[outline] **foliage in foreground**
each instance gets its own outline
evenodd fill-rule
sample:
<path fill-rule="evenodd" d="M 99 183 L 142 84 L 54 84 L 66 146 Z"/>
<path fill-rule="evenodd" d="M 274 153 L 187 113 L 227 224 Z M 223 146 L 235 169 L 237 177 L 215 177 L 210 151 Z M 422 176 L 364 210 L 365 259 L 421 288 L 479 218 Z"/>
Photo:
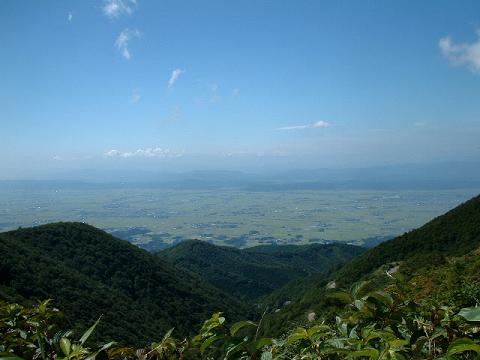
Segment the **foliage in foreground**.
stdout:
<path fill-rule="evenodd" d="M 317 322 L 305 327 L 299 327 L 280 338 L 274 339 L 258 336 L 262 324 L 244 320 L 228 326 L 221 313 L 217 313 L 204 323 L 197 335 L 183 339 L 177 339 L 172 336 L 173 328 L 157 341 L 144 348 L 136 349 L 122 346 L 116 343 L 96 344 L 89 338 L 98 321 L 81 336 L 69 331 L 59 331 L 55 326 L 59 311 L 51 307 L 49 300 L 34 307 L 26 308 L 16 304 L 0 303 L 0 360 L 43 359 L 136 359 L 140 360 L 157 359 L 352 359 L 480 359 L 480 307 L 463 308 L 457 315 L 451 308 L 423 304 L 409 297 L 408 284 L 398 276 L 393 284 L 380 291 L 368 292 L 369 285 L 363 282 L 356 284 L 348 291 L 338 291 L 331 294 L 331 300 L 343 304 L 343 310 L 331 321 Z"/>

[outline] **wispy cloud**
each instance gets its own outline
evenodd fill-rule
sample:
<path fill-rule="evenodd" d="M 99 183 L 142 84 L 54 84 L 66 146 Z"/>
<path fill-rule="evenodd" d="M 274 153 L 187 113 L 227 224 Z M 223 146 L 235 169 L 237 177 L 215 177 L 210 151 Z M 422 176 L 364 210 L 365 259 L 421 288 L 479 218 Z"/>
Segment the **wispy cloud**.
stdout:
<path fill-rule="evenodd" d="M 52 157 L 52 160 L 57 161 L 62 161 L 63 159 L 61 156 L 57 155 L 56 155 Z"/>
<path fill-rule="evenodd" d="M 132 151 L 122 152 L 115 149 L 110 150 L 105 153 L 104 152 L 104 156 L 110 158 L 114 157 L 129 158 L 137 157 L 156 158 L 175 158 L 182 157 L 184 153 L 173 151 L 169 149 L 165 149 L 158 147 L 154 148 L 137 149 L 136 151 Z"/>
<path fill-rule="evenodd" d="M 121 154 L 121 152 L 117 150 L 113 149 L 110 150 L 105 153 L 104 154 L 105 157 L 113 157 L 120 156 Z"/>
<path fill-rule="evenodd" d="M 73 16 L 72 12 L 69 12 L 68 15 L 68 21 L 71 22 L 73 17 Z"/>
<path fill-rule="evenodd" d="M 134 89 L 131 96 L 130 101 L 130 102 L 134 104 L 138 103 L 141 99 L 141 96 L 138 90 L 136 89 Z"/>
<path fill-rule="evenodd" d="M 232 95 L 235 97 L 240 95 L 240 89 L 236 88 L 235 87 L 232 91 Z"/>
<path fill-rule="evenodd" d="M 300 130 L 305 129 L 322 128 L 326 128 L 331 126 L 332 124 L 328 122 L 321 120 L 314 123 L 301 125 L 288 126 L 277 128 L 277 130 Z"/>
<path fill-rule="evenodd" d="M 137 0 L 105 0 L 104 3 L 103 10 L 104 14 L 110 18 L 116 18 L 122 15 L 131 15 L 135 10 L 137 4 Z"/>
<path fill-rule="evenodd" d="M 276 130 L 294 130 L 305 129 L 310 127 L 310 125 L 298 125 L 296 126 L 291 126 L 281 127 Z"/>
<path fill-rule="evenodd" d="M 129 48 L 129 43 L 132 39 L 139 38 L 141 37 L 141 33 L 139 30 L 135 29 L 125 29 L 120 33 L 115 42 L 115 45 L 118 50 L 121 51 L 123 57 L 128 60 L 132 57 L 131 56 Z"/>
<path fill-rule="evenodd" d="M 442 53 L 453 65 L 458 66 L 465 66 L 470 69 L 473 73 L 480 74 L 480 30 L 477 30 L 477 34 L 478 40 L 472 43 L 455 43 L 451 37 L 446 37 L 439 40 L 439 47 Z"/>
<path fill-rule="evenodd" d="M 174 70 L 173 70 L 170 78 L 168 82 L 168 87 L 171 88 L 172 88 L 177 81 L 181 75 L 185 73 L 185 70 L 183 70 L 179 68 L 178 68 Z"/>

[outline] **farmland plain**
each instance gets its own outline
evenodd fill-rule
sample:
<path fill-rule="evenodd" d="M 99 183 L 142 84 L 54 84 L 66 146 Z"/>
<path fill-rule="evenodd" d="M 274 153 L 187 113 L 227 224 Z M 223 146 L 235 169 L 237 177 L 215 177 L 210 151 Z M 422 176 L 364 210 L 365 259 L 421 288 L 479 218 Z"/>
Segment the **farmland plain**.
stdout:
<path fill-rule="evenodd" d="M 169 189 L 136 187 L 68 188 L 51 186 L 44 188 L 0 189 L 0 231 L 60 221 L 79 221 L 91 224 L 149 250 L 159 250 L 186 239 L 200 239 L 220 245 L 228 245 L 242 248 L 262 244 L 300 244 L 339 241 L 357 244 L 373 245 L 377 242 L 403 233 L 419 226 L 479 193 L 479 189 L 420 191 L 407 190 L 395 191 L 353 190 L 306 190 L 262 192 L 233 189 L 198 190 L 175 190 Z"/>

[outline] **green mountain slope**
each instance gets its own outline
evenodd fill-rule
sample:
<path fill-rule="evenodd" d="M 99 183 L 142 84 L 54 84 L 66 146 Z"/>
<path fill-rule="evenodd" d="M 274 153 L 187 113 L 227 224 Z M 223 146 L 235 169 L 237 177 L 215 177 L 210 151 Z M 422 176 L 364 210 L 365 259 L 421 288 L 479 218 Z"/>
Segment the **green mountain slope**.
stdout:
<path fill-rule="evenodd" d="M 480 352 L 479 324 L 480 320 L 480 308 L 475 306 L 480 304 L 480 249 L 463 256 L 449 257 L 442 262 L 419 269 L 415 264 L 406 261 L 393 276 L 387 276 L 384 271 L 375 271 L 368 281 L 357 283 L 347 291 L 332 290 L 327 294 L 336 307 L 330 318 L 317 320 L 288 329 L 277 339 L 270 339 L 271 332 L 262 334 L 257 331 L 263 322 L 242 321 L 225 326 L 224 319 L 217 313 L 205 322 L 198 334 L 186 340 L 167 333 L 161 342 L 153 342 L 143 349 L 128 348 L 105 342 L 78 341 L 80 334 L 64 333 L 62 340 L 58 335 L 55 320 L 55 311 L 44 304 L 31 308 L 23 308 L 17 305 L 0 302 L 0 328 L 7 336 L 3 337 L 0 348 L 9 359 L 33 359 L 43 352 L 46 358 L 104 359 L 117 360 L 140 358 L 142 354 L 148 354 L 148 359 L 277 359 L 390 359 L 477 359 Z M 368 283 L 381 275 L 388 279 L 382 286 L 372 292 Z M 76 355 L 71 351 L 75 345 Z M 407 276 L 398 276 L 402 271 Z"/>
<path fill-rule="evenodd" d="M 435 219 L 418 229 L 381 244 L 367 251 L 346 264 L 338 270 L 328 275 L 320 275 L 296 280 L 277 290 L 267 297 L 265 304 L 278 312 L 270 314 L 266 320 L 268 331 L 276 331 L 284 329 L 287 323 L 294 321 L 304 321 L 308 313 L 323 314 L 330 312 L 330 305 L 327 294 L 339 288 L 349 288 L 354 282 L 367 279 L 371 282 L 371 288 L 381 288 L 387 282 L 388 278 L 386 271 L 398 270 L 408 277 L 425 273 L 448 262 L 448 257 L 466 255 L 480 247 L 480 197 L 479 195 L 445 214 Z M 288 307 L 282 307 L 286 300 L 291 302 Z"/>
<path fill-rule="evenodd" d="M 157 253 L 159 257 L 181 268 L 189 270 L 203 277 L 206 281 L 233 296 L 247 300 L 254 300 L 269 293 L 290 281 L 315 273 L 325 272 L 351 259 L 364 251 L 362 247 L 340 244 L 324 245 L 316 244 L 300 246 L 261 246 L 243 249 L 213 245 L 203 241 L 193 240 L 183 242 L 176 246 Z"/>
<path fill-rule="evenodd" d="M 91 323 L 103 314 L 103 323 L 108 325 L 99 329 L 99 335 L 134 344 L 138 344 L 157 337 L 173 326 L 178 334 L 188 334 L 214 311 L 224 311 L 232 319 L 249 316 L 249 309 L 203 281 L 193 274 L 176 269 L 158 257 L 93 227 L 80 223 L 57 223 L 31 228 L 18 230 L 0 234 L 0 297 L 12 301 L 24 303 L 28 300 L 53 298 L 57 306 L 68 314 L 66 321 L 81 327 Z"/>

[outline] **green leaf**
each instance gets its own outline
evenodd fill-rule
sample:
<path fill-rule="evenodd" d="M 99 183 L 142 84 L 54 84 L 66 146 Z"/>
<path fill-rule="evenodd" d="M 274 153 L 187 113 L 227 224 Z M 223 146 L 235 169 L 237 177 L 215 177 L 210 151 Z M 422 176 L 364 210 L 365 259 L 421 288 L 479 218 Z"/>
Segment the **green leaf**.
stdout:
<path fill-rule="evenodd" d="M 47 360 L 46 354 L 45 352 L 45 348 L 44 339 L 42 335 L 38 332 L 37 332 L 36 336 L 38 344 L 39 344 L 40 353 L 42 357 L 43 360 Z"/>
<path fill-rule="evenodd" d="M 361 296 L 362 292 L 364 292 L 368 285 L 368 282 L 366 281 L 361 281 L 354 284 L 351 289 L 351 293 L 353 297 L 353 298 L 357 299 Z"/>
<path fill-rule="evenodd" d="M 64 337 L 64 338 L 61 339 L 59 343 L 61 349 L 64 355 L 68 357 L 70 355 L 71 349 L 71 343 L 69 339 Z"/>
<path fill-rule="evenodd" d="M 464 318 L 468 321 L 473 322 L 480 322 L 480 307 L 468 307 L 470 308 L 465 308 L 461 309 L 458 315 L 463 317 Z"/>
<path fill-rule="evenodd" d="M 406 360 L 404 356 L 401 354 L 393 350 L 389 350 L 389 359 L 394 360 Z"/>
<path fill-rule="evenodd" d="M 272 343 L 272 339 L 270 338 L 261 338 L 256 342 L 255 347 L 255 349 L 259 350 L 266 346 L 271 344 Z"/>
<path fill-rule="evenodd" d="M 211 318 L 205 321 L 200 331 L 200 335 L 202 339 L 203 338 L 211 336 L 211 331 L 215 328 L 219 327 L 225 322 L 225 318 L 221 316 L 222 312 L 217 312 L 219 313 L 214 313 Z"/>
<path fill-rule="evenodd" d="M 117 344 L 115 341 L 111 341 L 113 342 L 110 342 L 106 344 L 105 344 L 100 348 L 98 352 L 104 351 L 108 349 L 114 345 Z"/>
<path fill-rule="evenodd" d="M 21 358 L 12 353 L 5 352 L 1 352 L 3 353 L 0 353 L 0 360 L 25 360 Z"/>
<path fill-rule="evenodd" d="M 350 352 L 348 355 L 349 358 L 366 357 L 374 358 L 375 359 L 378 357 L 379 353 L 379 351 L 373 348 L 369 348 L 371 349 L 364 349 Z"/>
<path fill-rule="evenodd" d="M 231 335 L 234 336 L 238 333 L 238 331 L 246 327 L 252 326 L 255 327 L 258 325 L 251 321 L 241 321 L 236 323 L 231 326 L 230 331 Z"/>
<path fill-rule="evenodd" d="M 171 328 L 171 329 L 167 331 L 162 340 L 162 342 L 163 342 L 168 339 L 171 335 L 174 329 L 175 328 Z"/>
<path fill-rule="evenodd" d="M 328 294 L 328 298 L 336 299 L 337 300 L 345 304 L 349 304 L 354 300 L 350 293 L 343 291 L 339 291 Z"/>
<path fill-rule="evenodd" d="M 225 335 L 215 335 L 206 339 L 202 344 L 200 348 L 200 350 L 202 354 L 215 342 L 225 337 L 223 336 Z"/>
<path fill-rule="evenodd" d="M 398 339 L 394 339 L 389 341 L 390 348 L 394 350 L 399 350 L 403 349 L 404 346 L 408 345 L 408 340 Z"/>
<path fill-rule="evenodd" d="M 82 346 L 89 337 L 94 330 L 95 328 L 98 324 L 100 322 L 101 316 L 100 316 L 98 320 L 83 334 L 79 341 Z"/>
<path fill-rule="evenodd" d="M 107 350 L 111 347 L 117 343 L 113 341 L 103 345 L 97 352 L 87 357 L 85 360 L 95 360 L 98 355 L 103 351 Z"/>
<path fill-rule="evenodd" d="M 373 298 L 377 300 L 379 302 L 388 307 L 391 307 L 393 303 L 393 299 L 390 294 L 387 293 L 383 291 L 376 291 L 369 294 L 368 293 L 368 298 Z"/>
<path fill-rule="evenodd" d="M 240 342 L 240 343 L 229 347 L 226 353 L 225 358 L 226 359 L 230 359 L 233 355 L 242 350 L 243 344 L 244 346 L 245 341 Z"/>
<path fill-rule="evenodd" d="M 38 310 L 39 314 L 44 315 L 46 313 L 48 306 L 48 305 L 52 300 L 53 299 L 48 299 L 48 300 L 41 302 L 38 306 Z"/>
<path fill-rule="evenodd" d="M 330 331 L 330 327 L 327 325 L 320 324 L 322 325 L 317 325 L 312 327 L 307 330 L 307 334 L 308 338 L 312 338 L 314 336 L 319 334 L 323 334 L 329 331 Z"/>
<path fill-rule="evenodd" d="M 326 343 L 335 348 L 335 351 L 338 351 L 338 349 L 344 349 L 345 347 L 345 345 L 341 338 L 337 338 L 327 339 Z"/>
<path fill-rule="evenodd" d="M 457 340 L 451 344 L 448 348 L 447 354 L 450 355 L 461 353 L 468 351 L 473 351 L 477 353 L 477 355 L 480 354 L 480 345 L 476 343 L 470 339 L 466 338 L 462 338 Z"/>
<path fill-rule="evenodd" d="M 309 338 L 307 330 L 303 328 L 297 328 L 288 338 L 288 339 L 287 343 L 291 345 L 292 344 L 300 340 L 304 340 Z"/>

